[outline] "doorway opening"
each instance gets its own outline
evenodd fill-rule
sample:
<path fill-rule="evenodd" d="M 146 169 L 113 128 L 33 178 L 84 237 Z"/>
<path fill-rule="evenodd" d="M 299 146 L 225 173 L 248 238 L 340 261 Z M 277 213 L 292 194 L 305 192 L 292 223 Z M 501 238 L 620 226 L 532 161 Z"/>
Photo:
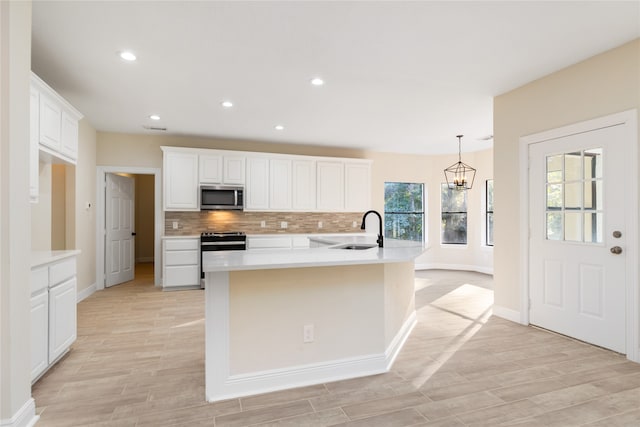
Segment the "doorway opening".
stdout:
<path fill-rule="evenodd" d="M 135 187 L 132 205 L 133 217 L 129 234 L 133 232 L 135 236 L 130 246 L 131 254 L 129 258 L 132 270 L 138 265 L 145 267 L 143 271 L 153 271 L 153 284 L 160 287 L 161 281 L 161 239 L 164 221 L 161 205 L 161 170 L 157 168 L 119 167 L 99 166 L 97 170 L 96 213 L 96 290 L 104 289 L 108 282 L 109 257 L 114 255 L 121 256 L 118 251 L 113 249 L 115 245 L 109 245 L 107 226 L 113 213 L 113 207 L 107 201 L 107 179 L 109 174 L 127 176 L 132 178 L 135 183 Z M 152 262 L 154 267 L 149 267 Z"/>

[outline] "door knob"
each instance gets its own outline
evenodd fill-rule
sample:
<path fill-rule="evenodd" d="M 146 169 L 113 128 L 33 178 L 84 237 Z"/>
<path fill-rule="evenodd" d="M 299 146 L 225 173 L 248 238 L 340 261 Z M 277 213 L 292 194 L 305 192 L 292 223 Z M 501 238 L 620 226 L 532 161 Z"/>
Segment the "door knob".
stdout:
<path fill-rule="evenodd" d="M 621 232 L 616 230 L 612 234 L 614 238 L 619 238 L 623 235 L 622 234 Z"/>
<path fill-rule="evenodd" d="M 618 246 L 615 246 L 610 249 L 610 251 L 611 253 L 616 254 L 621 254 L 622 252 L 622 248 Z"/>

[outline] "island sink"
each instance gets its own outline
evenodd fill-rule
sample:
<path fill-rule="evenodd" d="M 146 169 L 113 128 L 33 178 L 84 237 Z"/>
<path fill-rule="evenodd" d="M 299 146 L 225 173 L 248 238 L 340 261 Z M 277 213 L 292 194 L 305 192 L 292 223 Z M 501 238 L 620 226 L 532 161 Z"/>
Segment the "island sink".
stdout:
<path fill-rule="evenodd" d="M 336 246 L 331 247 L 331 249 L 335 249 L 354 250 L 364 250 L 376 247 L 379 245 L 375 244 L 365 244 L 347 243 L 349 244 L 344 244 Z"/>

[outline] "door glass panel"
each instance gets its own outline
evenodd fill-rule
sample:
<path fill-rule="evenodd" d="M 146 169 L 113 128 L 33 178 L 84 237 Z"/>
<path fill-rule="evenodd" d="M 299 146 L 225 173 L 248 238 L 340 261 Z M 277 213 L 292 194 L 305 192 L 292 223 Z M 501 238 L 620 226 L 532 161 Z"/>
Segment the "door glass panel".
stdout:
<path fill-rule="evenodd" d="M 585 179 L 594 178 L 602 178 L 602 148 L 594 148 L 596 149 L 585 150 L 584 155 L 584 171 Z"/>
<path fill-rule="evenodd" d="M 565 233 L 564 237 L 566 241 L 582 242 L 582 214 L 577 212 L 566 212 L 565 215 Z"/>
<path fill-rule="evenodd" d="M 562 240 L 562 212 L 547 212 L 547 240 Z"/>
<path fill-rule="evenodd" d="M 571 181 L 578 180 L 582 179 L 583 175 L 582 168 L 582 156 L 580 152 L 576 152 L 574 153 L 569 153 L 565 154 L 565 181 Z"/>
<path fill-rule="evenodd" d="M 603 225 L 603 148 L 593 148 L 586 150 L 546 156 L 546 238 L 550 240 L 592 243 L 602 243 L 604 234 Z"/>
<path fill-rule="evenodd" d="M 580 209 L 582 206 L 582 192 L 583 186 L 581 182 L 577 182 L 575 183 L 569 183 L 565 184 L 565 209 Z"/>
<path fill-rule="evenodd" d="M 562 167 L 563 155 L 557 155 L 553 156 L 547 156 L 547 183 L 562 182 Z"/>

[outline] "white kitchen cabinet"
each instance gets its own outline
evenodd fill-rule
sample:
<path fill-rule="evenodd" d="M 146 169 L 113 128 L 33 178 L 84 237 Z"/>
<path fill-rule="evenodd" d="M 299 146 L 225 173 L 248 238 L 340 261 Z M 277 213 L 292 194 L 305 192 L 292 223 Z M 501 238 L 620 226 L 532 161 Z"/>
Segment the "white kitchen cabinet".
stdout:
<path fill-rule="evenodd" d="M 65 354 L 77 337 L 77 303 L 76 260 L 75 256 L 67 256 L 53 261 L 45 261 L 32 268 L 30 277 L 31 299 L 31 321 L 30 330 L 31 352 L 31 379 L 34 383 L 39 377 Z"/>
<path fill-rule="evenodd" d="M 317 210 L 325 212 L 340 211 L 344 210 L 344 163 L 341 161 L 318 161 L 316 165 L 317 169 Z"/>
<path fill-rule="evenodd" d="M 163 288 L 200 288 L 200 255 L 199 244 L 200 242 L 198 237 L 186 237 L 182 238 L 164 238 L 163 243 Z"/>
<path fill-rule="evenodd" d="M 33 380 L 40 376 L 47 368 L 49 364 L 48 355 L 48 339 L 49 311 L 48 290 L 44 289 L 37 293 L 31 297 L 31 309 L 30 314 L 31 326 L 31 379 Z"/>
<path fill-rule="evenodd" d="M 303 160 L 297 159 L 292 161 L 292 206 L 293 210 L 310 212 L 316 210 L 316 160 Z"/>
<path fill-rule="evenodd" d="M 33 85 L 30 89 L 30 132 L 29 147 L 30 151 L 29 156 L 29 165 L 30 201 L 37 204 L 39 196 L 39 108 L 39 92 Z"/>
<path fill-rule="evenodd" d="M 164 211 L 195 211 L 199 210 L 199 201 L 198 193 L 199 189 L 198 162 L 198 153 L 187 152 L 176 150 L 171 150 L 166 147 L 161 147 L 163 151 L 163 167 Z"/>
<path fill-rule="evenodd" d="M 362 212 L 371 209 L 370 190 L 371 186 L 370 177 L 370 164 L 367 162 L 345 162 L 344 168 L 345 180 L 345 211 L 350 212 Z"/>
<path fill-rule="evenodd" d="M 223 158 L 223 183 L 228 184 L 245 184 L 245 156 L 228 156 L 224 155 Z"/>
<path fill-rule="evenodd" d="M 276 158 L 269 159 L 269 210 L 276 211 L 287 211 L 292 209 L 292 163 L 290 159 Z"/>
<path fill-rule="evenodd" d="M 77 324 L 76 303 L 77 299 L 76 284 L 76 278 L 74 277 L 60 284 L 55 285 L 49 289 L 49 353 L 48 360 L 50 364 L 55 362 L 70 346 L 76 340 L 77 332 Z"/>
<path fill-rule="evenodd" d="M 78 120 L 66 111 L 62 111 L 61 122 L 61 146 L 60 150 L 62 154 L 73 159 L 78 159 L 78 130 L 79 132 Z"/>
<path fill-rule="evenodd" d="M 245 210 L 269 210 L 269 159 L 266 157 L 249 157 L 246 162 L 247 166 L 247 178 L 245 190 Z"/>
<path fill-rule="evenodd" d="M 76 164 L 78 156 L 78 123 L 82 116 L 77 110 L 36 75 L 32 73 L 31 78 L 31 102 L 33 103 L 37 94 L 38 112 L 32 111 L 30 116 L 32 136 L 37 135 L 39 153 L 43 158 L 55 163 L 60 162 L 72 164 Z"/>
<path fill-rule="evenodd" d="M 223 177 L 223 163 L 221 155 L 211 155 L 201 154 L 199 157 L 199 180 L 200 184 L 221 184 Z"/>

